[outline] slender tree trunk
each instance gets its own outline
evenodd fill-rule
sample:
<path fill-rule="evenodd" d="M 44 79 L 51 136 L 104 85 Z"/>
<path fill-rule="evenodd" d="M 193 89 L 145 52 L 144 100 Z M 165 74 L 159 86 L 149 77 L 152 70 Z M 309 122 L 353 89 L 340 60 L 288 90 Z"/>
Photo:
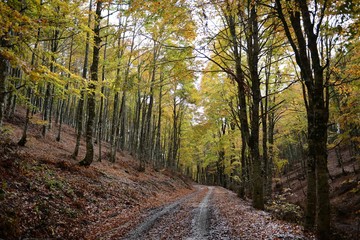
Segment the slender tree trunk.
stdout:
<path fill-rule="evenodd" d="M 59 120 L 58 133 L 56 139 L 56 141 L 60 141 L 61 137 L 61 133 L 63 120 L 64 116 L 65 108 L 65 103 L 66 99 L 63 95 L 62 99 L 60 99 L 59 114 Z M 71 72 L 71 68 L 73 51 L 73 41 L 74 39 L 72 35 L 70 46 L 69 59 L 68 68 L 69 72 Z M 65 95 L 68 88 L 69 83 L 67 83 L 65 87 Z M 68 74 L 68 78 L 70 78 L 70 74 Z"/>
<path fill-rule="evenodd" d="M 63 116 L 65 104 L 65 99 L 61 99 L 60 102 L 60 107 L 59 105 L 60 110 L 59 115 L 58 132 L 57 134 L 56 141 L 58 141 L 58 143 L 61 139 L 61 133 L 63 120 Z M 67 91 L 68 87 L 67 84 L 65 88 Z"/>
<path fill-rule="evenodd" d="M 88 166 L 92 163 L 94 155 L 93 142 L 92 137 L 93 139 L 93 131 L 95 115 L 95 94 L 96 86 L 94 82 L 98 82 L 98 72 L 100 49 L 101 40 L 100 33 L 100 26 L 102 5 L 102 1 L 98 0 L 96 4 L 95 18 L 94 33 L 94 38 L 93 57 L 92 64 L 90 68 L 91 77 L 91 81 L 89 85 L 89 90 L 87 104 L 88 114 L 88 118 L 86 126 L 86 153 L 85 158 L 78 164 Z"/>
<path fill-rule="evenodd" d="M 268 102 L 267 97 L 266 95 L 264 100 L 265 102 L 262 106 L 261 117 L 262 115 L 262 130 L 263 136 L 262 141 L 263 159 L 265 176 L 264 179 L 264 183 L 265 195 L 266 199 L 270 199 L 272 195 L 268 195 L 268 191 L 267 191 L 269 183 L 271 186 L 271 176 L 269 176 L 269 167 L 268 148 L 268 132 L 267 119 L 268 111 L 267 113 L 267 108 Z"/>
<path fill-rule="evenodd" d="M 127 91 L 125 90 L 124 89 L 121 101 L 119 123 L 119 146 L 122 151 L 125 150 L 125 146 L 126 128 L 126 111 Z"/>
<path fill-rule="evenodd" d="M 128 87 L 129 76 L 132 58 L 132 56 L 134 48 L 135 39 L 136 35 L 134 30 L 132 37 L 130 49 L 129 56 L 126 67 L 125 72 L 123 87 L 123 93 L 121 102 L 120 113 L 120 148 L 121 150 L 125 150 L 127 130 L 127 103 L 126 105 L 127 99 L 127 94 L 129 86 Z"/>
<path fill-rule="evenodd" d="M 105 86 L 104 88 L 103 83 L 105 80 L 105 63 L 102 67 L 102 72 L 101 83 L 102 81 L 101 88 L 100 105 L 99 109 L 98 126 L 98 161 L 101 161 L 102 157 L 102 148 L 103 122 L 103 118 L 104 98 L 104 94 Z M 106 35 L 104 47 L 103 61 L 105 62 L 107 57 L 107 50 L 108 38 Z M 108 14 L 107 21 L 107 25 L 109 25 L 109 23 L 110 11 L 108 7 Z"/>
<path fill-rule="evenodd" d="M 47 130 L 51 128 L 51 124 L 52 118 L 51 120 L 53 97 L 53 93 L 54 89 L 53 85 L 49 81 L 46 85 L 45 97 L 44 100 L 43 119 L 45 123 L 42 128 L 42 136 L 45 137 Z M 58 50 L 58 38 L 60 33 L 59 29 L 55 29 L 53 34 L 53 38 L 51 42 L 51 51 L 52 53 L 50 66 L 50 70 L 53 74 L 55 71 L 55 64 L 56 60 L 54 55 Z"/>
<path fill-rule="evenodd" d="M 142 105 L 140 93 L 140 89 L 138 89 L 137 92 L 136 102 L 134 112 L 135 110 L 134 121 L 134 131 L 132 141 L 132 151 L 131 151 L 135 156 L 138 152 L 139 139 L 140 127 L 141 127 L 140 125 L 141 111 Z"/>
<path fill-rule="evenodd" d="M 267 67 L 265 69 L 265 95 L 263 101 L 261 101 L 261 105 L 262 109 L 261 113 L 262 119 L 262 129 L 263 133 L 262 140 L 263 158 L 265 177 L 264 176 L 265 181 L 264 182 L 265 196 L 267 200 L 271 200 L 271 192 L 272 176 L 270 172 L 271 165 L 268 153 L 268 146 L 269 134 L 268 121 L 269 117 L 267 116 L 271 113 L 269 113 L 269 103 L 270 99 L 269 92 L 269 85 L 271 72 L 272 60 L 272 53 L 273 49 L 270 49 L 270 50 L 267 56 L 266 63 Z M 273 44 L 272 38 L 269 43 Z"/>
<path fill-rule="evenodd" d="M 268 146 L 269 144 L 268 151 L 268 166 L 267 171 L 268 183 L 266 191 L 268 196 L 272 196 L 272 184 L 273 166 L 274 146 L 274 140 L 275 120 L 275 109 L 272 109 L 268 114 Z M 269 96 L 268 98 L 269 104 L 270 106 L 274 106 L 276 102 L 276 96 L 274 93 L 273 96 Z M 277 86 L 277 80 L 275 80 L 275 86 Z"/>
<path fill-rule="evenodd" d="M 8 68 L 8 62 L 0 53 L 0 127 L 2 127 L 4 115 L 5 96 L 6 88 L 6 83 Z"/>
<path fill-rule="evenodd" d="M 141 119 L 141 123 L 139 127 L 140 129 L 140 138 L 139 145 L 138 154 L 140 157 L 140 164 L 139 169 L 140 171 L 144 171 L 145 169 L 146 155 L 145 157 L 146 141 L 146 118 L 147 114 L 146 96 L 144 96 L 142 102 Z"/>
<path fill-rule="evenodd" d="M 84 100 L 84 93 L 85 91 L 81 85 L 80 96 L 80 98 L 78 103 L 76 121 L 77 132 L 75 148 L 73 153 L 72 156 L 73 159 L 76 159 L 78 155 L 79 151 L 80 143 L 83 127 L 83 120 Z M 87 78 L 88 67 L 89 49 L 90 34 L 88 32 L 86 35 L 86 39 L 85 52 L 83 69 L 82 73 L 82 77 L 85 82 Z M 89 5 L 88 28 L 91 24 L 92 1 L 93 0 L 90 0 Z"/>
<path fill-rule="evenodd" d="M 115 91 L 113 107 L 112 122 L 111 126 L 110 145 L 110 162 L 115 162 L 116 158 L 117 146 L 119 130 L 119 101 L 119 87 L 121 78 L 120 73 L 121 75 L 120 66 L 120 62 L 117 67 L 116 76 Z M 118 61 L 119 61 L 123 53 L 119 52 L 118 55 Z M 121 45 L 120 41 L 120 37 L 118 40 L 118 47 L 119 49 Z"/>
<path fill-rule="evenodd" d="M 32 88 L 29 86 L 27 86 L 27 91 L 26 89 L 27 94 L 26 95 L 28 103 L 27 104 L 26 113 L 25 122 L 23 130 L 21 139 L 18 141 L 18 145 L 21 146 L 25 146 L 25 145 L 27 141 L 27 134 L 30 118 L 30 113 L 32 106 L 31 97 L 32 99 Z M 35 52 L 37 51 L 41 30 L 42 29 L 38 28 L 37 36 L 36 40 L 32 54 L 31 61 L 31 66 L 34 66 L 35 64 L 36 55 Z"/>
<path fill-rule="evenodd" d="M 117 152 L 116 145 L 117 134 L 118 118 L 118 112 L 119 98 L 119 94 L 117 90 L 116 91 L 114 96 L 113 111 L 112 116 L 112 120 L 110 138 L 110 162 L 115 162 L 116 156 L 116 150 Z M 117 72 L 117 75 L 120 74 L 119 69 Z"/>
<path fill-rule="evenodd" d="M 269 196 L 273 195 L 272 194 L 272 182 L 273 172 L 274 146 L 274 129 L 275 125 L 274 120 L 274 113 L 272 112 L 273 113 L 269 113 L 268 118 L 269 118 L 268 122 L 269 122 L 268 141 L 269 145 L 268 154 L 268 164 L 269 164 L 268 168 L 268 172 L 269 182 L 267 191 Z"/>
<path fill-rule="evenodd" d="M 177 110 L 176 96 L 174 94 L 173 103 L 173 117 L 172 136 L 170 143 L 171 145 L 171 151 L 169 151 L 169 165 L 171 169 L 175 170 L 175 157 L 177 133 L 177 121 L 178 117 Z"/>
<path fill-rule="evenodd" d="M 147 108 L 143 116 L 144 130 L 142 135 L 143 139 L 143 145 L 141 149 L 141 163 L 140 170 L 145 170 L 145 164 L 142 163 L 144 163 L 151 158 L 153 145 L 151 142 L 152 137 L 151 136 L 152 131 L 151 130 L 152 126 L 151 122 L 152 118 L 154 99 L 154 85 L 156 78 L 156 64 L 159 48 L 154 39 L 154 43 L 153 48 L 154 46 L 153 55 L 153 65 L 151 79 L 150 83 L 149 98 L 149 102 L 147 106 Z"/>
<path fill-rule="evenodd" d="M 42 136 L 45 137 L 47 130 L 49 127 L 48 121 L 49 111 L 49 104 L 50 106 L 49 100 L 50 102 L 51 83 L 47 83 L 46 86 L 46 88 L 44 100 L 43 118 L 42 118 L 44 121 L 45 122 L 43 126 L 42 127 Z"/>
<path fill-rule="evenodd" d="M 155 150 L 155 157 L 154 168 L 156 169 L 159 167 L 164 167 L 160 165 L 162 155 L 161 144 L 161 127 L 162 109 L 162 87 L 163 89 L 162 80 L 162 76 L 160 76 L 160 85 L 159 94 L 158 113 L 157 126 L 156 131 Z"/>
<path fill-rule="evenodd" d="M 121 112 L 119 114 L 119 94 L 121 83 L 120 84 L 121 78 L 121 69 L 120 60 L 123 56 L 125 47 L 121 47 L 125 44 L 125 35 L 124 35 L 126 31 L 124 31 L 123 35 L 118 37 L 117 42 L 117 46 L 118 50 L 117 57 L 118 62 L 116 74 L 115 91 L 113 109 L 112 124 L 111 128 L 110 145 L 110 162 L 115 162 L 116 158 L 116 154 L 119 140 L 120 129 L 122 124 L 120 118 L 122 117 Z M 128 22 L 126 17 L 125 19 L 125 23 L 121 22 L 122 18 L 120 16 L 119 21 L 119 25 L 124 25 L 126 29 Z M 122 97 L 124 101 L 124 105 L 125 104 L 126 96 L 123 96 L 127 94 L 123 91 L 123 95 Z M 122 102 L 120 108 L 123 107 Z"/>
<path fill-rule="evenodd" d="M 6 83 L 9 72 L 10 65 L 8 60 L 4 55 L 0 53 L 0 129 L 1 129 L 3 125 L 4 113 L 5 104 L 6 90 Z M 0 41 L 0 47 L 5 48 L 9 48 L 9 40 L 6 39 L 10 36 L 7 36 L 10 34 L 10 30 L 8 33 L 5 33 L 5 36 L 1 36 Z"/>
<path fill-rule="evenodd" d="M 250 137 L 249 129 L 247 109 L 246 93 L 245 88 L 245 82 L 244 73 L 241 66 L 241 48 L 239 47 L 241 40 L 241 38 L 238 42 L 234 16 L 230 15 L 227 16 L 227 23 L 229 27 L 229 32 L 230 32 L 233 51 L 235 62 L 235 80 L 237 84 L 238 98 L 238 105 L 239 109 L 238 112 L 240 124 L 241 138 L 242 140 L 241 145 L 241 179 L 240 183 L 239 196 L 244 199 L 245 195 L 246 169 L 246 150 L 249 143 L 249 135 Z M 227 7 L 229 12 L 231 12 L 229 4 Z"/>

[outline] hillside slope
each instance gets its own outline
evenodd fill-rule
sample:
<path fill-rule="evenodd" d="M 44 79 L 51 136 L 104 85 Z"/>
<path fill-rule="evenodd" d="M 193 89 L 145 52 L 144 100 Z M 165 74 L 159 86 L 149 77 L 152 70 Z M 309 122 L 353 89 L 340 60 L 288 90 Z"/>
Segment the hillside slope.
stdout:
<path fill-rule="evenodd" d="M 105 158 L 100 162 L 95 162 L 88 168 L 78 166 L 78 162 L 84 154 L 84 147 L 81 145 L 79 160 L 71 160 L 71 154 L 75 145 L 75 130 L 64 125 L 60 143 L 55 141 L 56 129 L 55 124 L 45 138 L 41 137 L 40 125 L 32 124 L 29 129 L 29 138 L 25 147 L 18 147 L 16 143 L 20 137 L 24 113 L 17 113 L 13 119 L 5 123 L 6 132 L 0 133 L 0 238 L 9 239 L 28 238 L 51 238 L 76 239 L 107 231 L 115 225 L 123 224 L 134 218 L 141 216 L 140 212 L 146 208 L 159 206 L 178 198 L 193 191 L 189 181 L 174 173 L 166 170 L 157 172 L 148 167 L 145 172 L 137 171 L 138 161 L 126 153 L 118 152 L 116 164 L 109 163 L 106 159 L 107 146 L 102 147 Z"/>
<path fill-rule="evenodd" d="M 332 228 L 336 235 L 335 239 L 359 239 L 360 235 L 360 161 L 354 157 L 351 157 L 348 149 L 344 148 L 341 152 L 342 162 L 338 161 L 336 154 L 334 150 L 329 151 L 328 158 L 328 168 L 330 176 L 329 182 L 330 184 L 330 196 L 332 216 Z M 290 171 L 283 175 L 275 187 L 275 191 L 277 198 L 285 200 L 300 206 L 305 210 L 306 196 L 306 177 L 299 164 Z"/>

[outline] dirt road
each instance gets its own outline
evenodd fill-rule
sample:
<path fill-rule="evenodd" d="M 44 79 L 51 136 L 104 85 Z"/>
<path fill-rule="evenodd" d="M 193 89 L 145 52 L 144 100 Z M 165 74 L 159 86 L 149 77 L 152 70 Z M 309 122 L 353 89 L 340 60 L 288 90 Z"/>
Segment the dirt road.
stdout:
<path fill-rule="evenodd" d="M 311 239 L 314 237 L 305 236 L 301 227 L 299 226 L 275 220 L 266 212 L 254 210 L 248 203 L 240 199 L 233 193 L 225 189 L 218 187 L 212 187 L 196 185 L 196 191 L 162 207 L 148 210 L 142 214 L 140 222 L 134 223 L 129 222 L 125 225 L 120 226 L 98 236 L 102 239 L 185 239 L 190 240 L 213 239 Z M 119 235 L 125 228 L 130 230 L 124 235 Z"/>
<path fill-rule="evenodd" d="M 211 201 L 213 194 L 213 187 L 201 186 L 195 186 L 196 190 L 195 192 L 180 199 L 166 206 L 150 211 L 143 221 L 134 229 L 127 234 L 123 239 L 189 239 L 229 239 L 229 233 L 226 228 L 218 228 L 215 221 L 216 217 L 213 214 L 213 205 Z M 224 237 L 221 238 L 222 234 Z"/>

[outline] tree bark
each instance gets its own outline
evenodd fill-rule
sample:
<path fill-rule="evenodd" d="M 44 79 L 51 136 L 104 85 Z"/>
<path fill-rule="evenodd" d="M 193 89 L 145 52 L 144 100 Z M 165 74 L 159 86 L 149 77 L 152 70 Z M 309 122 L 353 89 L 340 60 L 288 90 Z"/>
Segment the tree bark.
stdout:
<path fill-rule="evenodd" d="M 80 94 L 80 98 L 78 103 L 76 121 L 77 132 L 75 148 L 73 154 L 72 153 L 72 157 L 74 160 L 78 156 L 83 126 L 83 120 L 84 100 L 84 91 L 82 85 L 81 87 Z M 86 35 L 86 39 L 85 52 L 83 69 L 82 73 L 82 77 L 85 82 L 87 79 L 88 66 L 89 52 L 89 47 L 90 35 L 88 32 Z M 90 28 L 91 20 L 92 4 L 92 0 L 90 0 L 89 5 L 88 28 L 89 26 Z"/>
<path fill-rule="evenodd" d="M 316 218 L 317 234 L 319 239 L 330 239 L 330 208 L 329 189 L 327 165 L 327 127 L 329 115 L 327 84 L 323 76 L 324 66 L 321 66 L 320 57 L 317 43 L 319 34 L 319 30 L 314 28 L 315 24 L 320 28 L 321 22 L 316 23 L 312 21 L 307 1 L 294 0 L 295 6 L 288 5 L 285 7 L 289 15 L 290 21 L 290 25 L 286 19 L 284 14 L 282 5 L 280 0 L 276 0 L 276 6 L 279 17 L 283 24 L 286 35 L 295 54 L 296 61 L 301 71 L 301 77 L 305 84 L 304 99 L 307 111 L 308 131 L 308 174 L 307 209 L 305 225 L 306 228 L 312 228 L 315 224 Z M 327 4 L 327 0 L 321 6 L 316 2 L 314 3 L 318 9 L 324 9 L 320 14 L 324 15 Z M 291 34 L 290 26 L 296 35 Z M 322 16 L 316 19 L 323 19 Z M 330 60 L 326 58 L 326 63 Z"/>
<path fill-rule="evenodd" d="M 61 137 L 61 133 L 63 121 L 65 109 L 65 103 L 66 99 L 64 96 L 61 100 L 60 98 L 59 114 L 59 118 L 58 122 L 59 122 L 58 130 L 58 134 L 56 138 L 56 141 L 60 141 Z M 73 47 L 74 39 L 72 35 L 71 40 L 69 54 L 69 59 L 68 68 L 69 72 L 71 72 L 71 68 L 73 53 Z M 68 87 L 69 83 L 66 83 L 65 90 L 65 94 L 68 89 Z M 69 73 L 68 76 L 69 79 L 71 77 Z"/>
<path fill-rule="evenodd" d="M 6 59 L 0 54 L 0 127 L 2 127 L 4 115 L 5 97 L 6 87 L 6 83 L 8 68 L 8 60 Z"/>
<path fill-rule="evenodd" d="M 237 84 L 238 98 L 238 105 L 239 109 L 238 112 L 240 124 L 241 138 L 241 179 L 240 183 L 239 196 L 243 199 L 245 196 L 245 185 L 247 172 L 246 169 L 246 150 L 249 143 L 249 127 L 247 113 L 247 108 L 245 84 L 245 80 L 244 73 L 241 66 L 241 40 L 238 41 L 237 36 L 236 29 L 235 20 L 233 15 L 229 14 L 226 17 L 231 37 L 232 49 L 234 57 L 235 63 L 235 80 Z M 230 6 L 227 4 L 228 12 L 230 12 Z"/>
<path fill-rule="evenodd" d="M 96 86 L 95 84 L 98 80 L 98 72 L 100 49 L 101 40 L 100 33 L 100 26 L 102 5 L 102 1 L 98 0 L 96 4 L 95 18 L 94 33 L 94 38 L 93 57 L 92 64 L 90 68 L 91 77 L 91 81 L 88 87 L 89 88 L 87 104 L 88 118 L 86 128 L 86 154 L 83 160 L 78 164 L 85 166 L 89 166 L 93 161 L 94 154 L 93 141 L 93 131 L 95 115 L 95 94 Z"/>
<path fill-rule="evenodd" d="M 259 146 L 259 107 L 261 99 L 260 86 L 260 80 L 258 71 L 259 51 L 258 26 L 256 5 L 252 3 L 250 10 L 250 15 L 248 19 L 248 23 L 247 48 L 248 62 L 250 73 L 252 96 L 251 119 L 251 135 L 249 140 L 249 144 L 253 166 L 252 170 L 253 192 L 253 206 L 258 209 L 264 209 L 263 177 L 262 170 L 262 163 L 260 155 Z"/>
<path fill-rule="evenodd" d="M 104 103 L 104 99 L 103 94 L 104 96 L 105 86 L 104 88 L 103 83 L 105 80 L 105 63 L 102 67 L 102 70 L 101 83 L 102 81 L 101 88 L 100 104 L 99 108 L 98 127 L 98 152 L 98 161 L 101 161 L 102 157 L 102 147 L 103 127 L 103 113 Z M 105 40 L 104 49 L 103 60 L 106 61 L 107 55 L 107 48 L 108 42 L 108 38 L 106 35 Z M 107 21 L 107 25 L 109 25 L 109 22 L 110 12 L 108 7 L 108 14 Z"/>
<path fill-rule="evenodd" d="M 46 86 L 43 109 L 43 119 L 45 122 L 42 128 L 42 136 L 45 137 L 47 130 L 51 128 L 51 111 L 53 99 L 52 94 L 54 90 L 53 88 L 53 84 L 49 82 L 46 85 Z M 53 33 L 53 38 L 51 41 L 51 53 L 52 53 L 50 65 L 50 71 L 54 73 L 55 71 L 55 64 L 56 60 L 54 55 L 58 50 L 58 38 L 60 33 L 59 29 L 55 29 Z"/>

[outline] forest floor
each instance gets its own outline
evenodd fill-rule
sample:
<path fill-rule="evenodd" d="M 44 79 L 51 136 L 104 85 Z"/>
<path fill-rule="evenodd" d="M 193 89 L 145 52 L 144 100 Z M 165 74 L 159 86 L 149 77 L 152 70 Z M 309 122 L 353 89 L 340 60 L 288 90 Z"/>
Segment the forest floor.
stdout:
<path fill-rule="evenodd" d="M 117 163 L 110 163 L 107 159 L 108 146 L 104 143 L 101 163 L 97 161 L 98 153 L 95 154 L 94 163 L 89 167 L 81 167 L 77 164 L 83 157 L 85 153 L 84 143 L 82 141 L 78 159 L 74 161 L 71 156 L 75 146 L 75 130 L 64 124 L 60 142 L 56 142 L 57 130 L 55 123 L 45 137 L 41 137 L 41 125 L 36 124 L 36 117 L 28 130 L 28 141 L 25 147 L 19 147 L 16 143 L 20 139 L 25 113 L 20 110 L 14 117 L 5 123 L 5 132 L 0 134 L 0 239 L 39 238 L 71 239 L 96 238 L 97 234 L 108 231 L 116 226 L 123 225 L 139 217 L 144 209 L 156 208 L 194 191 L 191 181 L 176 173 L 167 170 L 155 171 L 149 165 L 143 173 L 138 171 L 139 162 L 127 153 L 117 152 Z"/>
<path fill-rule="evenodd" d="M 220 187 L 210 187 L 198 185 L 178 174 L 167 170 L 155 171 L 148 165 L 143 173 L 138 171 L 139 162 L 126 152 L 118 152 L 116 163 L 110 163 L 107 159 L 108 145 L 104 143 L 101 163 L 97 160 L 97 153 L 93 164 L 87 168 L 77 165 L 86 152 L 82 143 L 77 161 L 70 158 L 75 144 L 75 130 L 64 124 L 60 142 L 55 140 L 58 128 L 55 124 L 45 137 L 41 137 L 41 125 L 36 124 L 36 117 L 29 129 L 29 138 L 25 147 L 19 147 L 16 143 L 21 137 L 24 112 L 20 110 L 14 117 L 5 123 L 5 132 L 0 134 L 0 239 L 22 239 L 26 238 L 53 239 L 315 239 L 311 233 L 305 233 L 299 224 L 276 219 L 276 214 L 263 211 L 254 210 L 249 202 L 239 199 L 236 194 Z"/>

